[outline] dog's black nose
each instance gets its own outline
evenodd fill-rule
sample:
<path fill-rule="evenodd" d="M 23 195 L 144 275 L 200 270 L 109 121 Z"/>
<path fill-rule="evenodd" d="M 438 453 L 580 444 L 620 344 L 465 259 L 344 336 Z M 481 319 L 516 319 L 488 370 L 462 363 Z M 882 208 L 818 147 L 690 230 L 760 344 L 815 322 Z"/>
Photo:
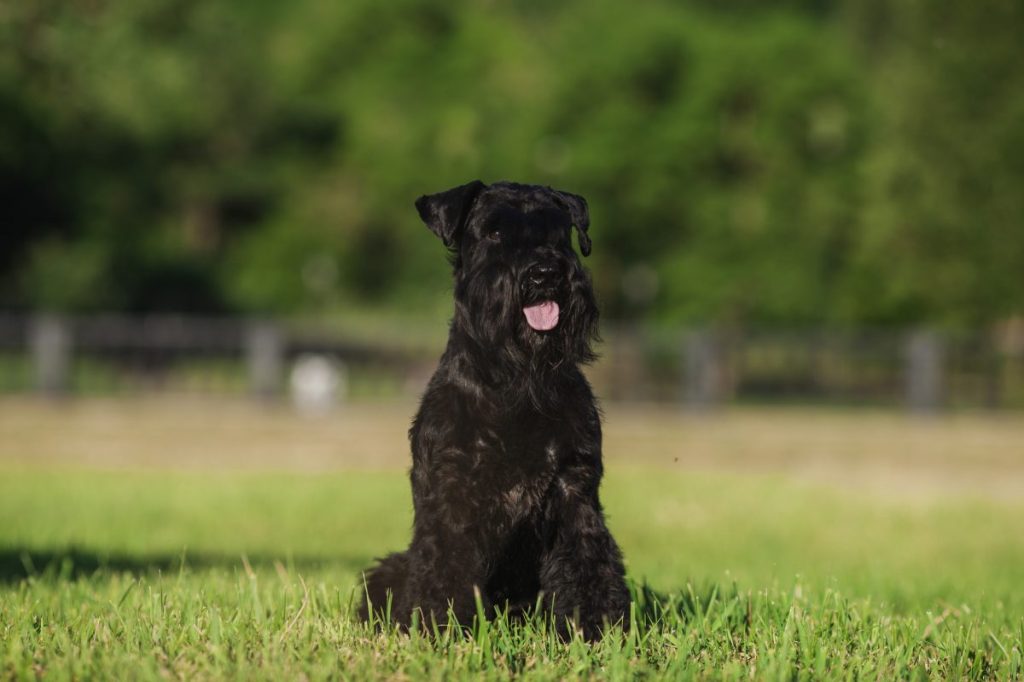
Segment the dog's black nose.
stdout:
<path fill-rule="evenodd" d="M 531 284 L 538 287 L 555 283 L 558 276 L 558 269 L 555 265 L 549 264 L 539 263 L 532 266 L 528 272 L 528 278 Z"/>

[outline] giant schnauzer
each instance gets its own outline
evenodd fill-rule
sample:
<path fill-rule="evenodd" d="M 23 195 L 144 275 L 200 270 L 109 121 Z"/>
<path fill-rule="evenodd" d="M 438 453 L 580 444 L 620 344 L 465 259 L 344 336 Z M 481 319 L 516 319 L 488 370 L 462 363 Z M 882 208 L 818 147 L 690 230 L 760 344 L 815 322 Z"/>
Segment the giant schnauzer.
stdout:
<path fill-rule="evenodd" d="M 449 247 L 454 269 L 455 312 L 447 347 L 428 386 L 410 431 L 413 459 L 411 478 L 415 518 L 410 548 L 382 559 L 366 576 L 363 620 L 389 606 L 392 620 L 408 627 L 415 617 L 426 626 L 447 624 L 450 611 L 463 626 L 475 617 L 478 598 L 488 614 L 498 609 L 516 616 L 539 604 L 554 617 L 559 633 L 568 635 L 575 625 L 587 639 L 597 639 L 607 623 L 626 623 L 629 601 L 620 551 L 606 526 L 597 490 L 602 476 L 600 413 L 579 365 L 594 359 L 590 344 L 596 337 L 597 310 L 589 276 L 572 249 L 571 230 L 575 225 L 581 254 L 590 254 L 589 212 L 584 198 L 545 187 L 504 182 L 489 185 L 476 181 L 440 193 L 421 197 L 415 204 L 423 221 Z"/>

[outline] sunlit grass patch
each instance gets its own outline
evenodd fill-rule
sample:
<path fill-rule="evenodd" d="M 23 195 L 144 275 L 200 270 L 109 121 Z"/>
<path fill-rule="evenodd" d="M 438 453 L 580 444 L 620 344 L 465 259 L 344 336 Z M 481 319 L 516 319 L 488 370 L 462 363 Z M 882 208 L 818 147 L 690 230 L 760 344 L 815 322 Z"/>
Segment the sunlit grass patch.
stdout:
<path fill-rule="evenodd" d="M 228 677 L 251 679 L 362 677 L 462 678 L 524 676 L 534 678 L 653 676 L 747 678 L 807 677 L 1008 678 L 1021 675 L 1024 644 L 1024 538 L 1024 507 L 1006 502 L 939 498 L 907 502 L 760 475 L 708 474 L 622 467 L 610 470 L 603 496 L 613 530 L 624 548 L 635 594 L 631 629 L 614 633 L 598 644 L 559 640 L 541 617 L 518 624 L 501 618 L 433 636 L 373 630 L 355 622 L 351 614 L 359 593 L 359 573 L 373 557 L 406 544 L 411 518 L 406 477 L 398 472 L 344 472 L 327 475 L 4 471 L 0 487 L 0 672 L 22 678 Z"/>

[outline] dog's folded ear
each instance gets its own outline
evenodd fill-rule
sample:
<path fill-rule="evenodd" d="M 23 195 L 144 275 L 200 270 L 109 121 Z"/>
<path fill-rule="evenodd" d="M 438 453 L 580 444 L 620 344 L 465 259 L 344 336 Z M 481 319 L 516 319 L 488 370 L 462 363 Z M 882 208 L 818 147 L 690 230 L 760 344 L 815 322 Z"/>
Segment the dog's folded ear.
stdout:
<path fill-rule="evenodd" d="M 455 245 L 462 227 L 478 194 L 487 186 L 479 180 L 475 180 L 469 183 L 435 194 L 421 196 L 415 203 L 416 207 L 423 222 L 450 248 Z"/>
<path fill-rule="evenodd" d="M 578 195 L 554 190 L 555 194 L 563 205 L 569 212 L 573 224 L 577 230 L 580 251 L 583 256 L 589 256 L 592 245 L 588 232 L 590 221 L 588 205 L 585 199 Z"/>

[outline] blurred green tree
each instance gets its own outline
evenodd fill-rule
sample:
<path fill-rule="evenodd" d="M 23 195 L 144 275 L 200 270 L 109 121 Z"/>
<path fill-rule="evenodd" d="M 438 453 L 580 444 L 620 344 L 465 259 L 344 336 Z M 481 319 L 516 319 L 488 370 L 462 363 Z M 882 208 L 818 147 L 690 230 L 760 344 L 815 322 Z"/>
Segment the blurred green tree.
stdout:
<path fill-rule="evenodd" d="M 474 178 L 537 181 L 584 193 L 592 204 L 595 251 L 591 263 L 607 315 L 679 322 L 774 325 L 932 322 L 975 326 L 1024 312 L 1024 192 L 1024 97 L 1021 5 L 1014 0 L 991 0 L 956 6 L 929 0 L 894 5 L 880 0 L 793 0 L 768 3 L 652 0 L 627 6 L 607 0 L 504 4 L 431 0 L 205 4 L 192 0 L 37 1 L 4 5 L 0 15 L 0 190 L 5 212 L 0 239 L 0 308 L 340 313 L 364 306 L 402 310 L 447 306 L 442 247 L 415 219 L 413 198 Z"/>
<path fill-rule="evenodd" d="M 852 319 L 886 323 L 931 322 L 956 326 L 980 325 L 1024 312 L 1024 40 L 1024 4 L 1010 0 L 985 0 L 969 3 L 948 3 L 931 0 L 903 3 L 857 0 L 848 7 L 847 24 L 874 84 L 873 140 L 866 166 L 867 181 L 862 231 L 855 244 L 842 300 L 843 314 Z"/>

